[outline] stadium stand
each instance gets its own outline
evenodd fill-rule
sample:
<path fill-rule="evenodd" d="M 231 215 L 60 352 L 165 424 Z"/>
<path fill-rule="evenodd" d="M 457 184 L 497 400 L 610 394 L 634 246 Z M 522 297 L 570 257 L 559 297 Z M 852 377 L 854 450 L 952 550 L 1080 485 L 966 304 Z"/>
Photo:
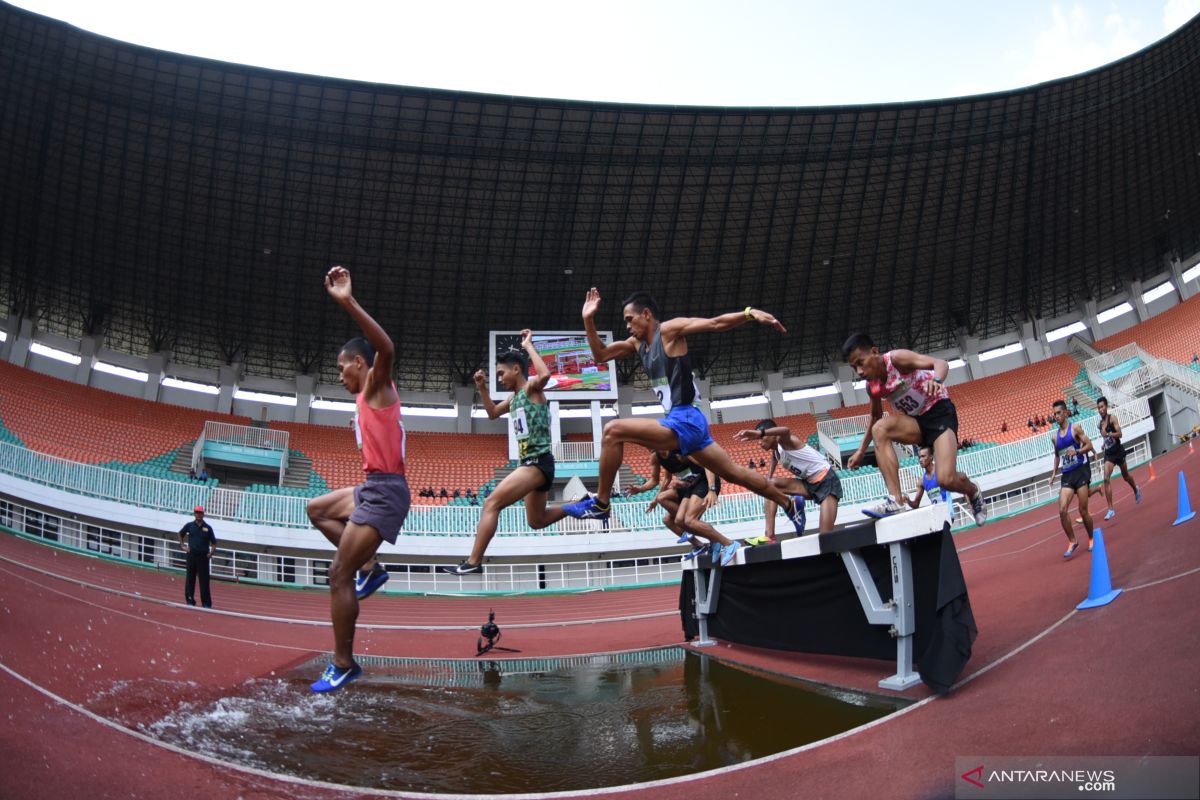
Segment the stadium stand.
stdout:
<path fill-rule="evenodd" d="M 1200 317 L 1200 294 L 1189 299 L 1145 321 L 1096 342 L 1094 346 L 1103 351 L 1113 350 L 1136 341 L 1141 348 L 1152 355 L 1186 365 L 1191 365 L 1193 355 L 1200 352 L 1200 325 L 1195 324 Z"/>
<path fill-rule="evenodd" d="M 250 421 L 247 417 L 219 414 L 144 400 L 77 384 L 41 374 L 0 361 L 0 418 L 8 430 L 32 450 L 84 463 L 108 466 L 156 462 L 193 442 L 202 430 L 205 421 L 212 420 L 247 426 Z"/>

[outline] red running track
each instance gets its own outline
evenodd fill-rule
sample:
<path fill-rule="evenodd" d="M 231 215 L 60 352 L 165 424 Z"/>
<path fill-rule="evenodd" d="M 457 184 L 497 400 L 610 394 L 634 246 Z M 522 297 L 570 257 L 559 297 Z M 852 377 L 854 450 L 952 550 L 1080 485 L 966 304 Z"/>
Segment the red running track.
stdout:
<path fill-rule="evenodd" d="M 1159 480 L 1144 485 L 1144 503 L 1135 507 L 1124 483 L 1116 484 L 1118 516 L 1103 528 L 1115 585 L 1127 590 L 1110 606 L 1079 613 L 1073 608 L 1086 595 L 1090 565 L 1084 552 L 1064 562 L 1065 538 L 1048 506 L 955 536 L 981 633 L 961 684 L 947 697 L 932 697 L 923 687 L 905 695 L 924 699 L 904 711 L 831 740 L 735 767 L 606 794 L 640 798 L 725 798 L 752 790 L 757 800 L 802 797 L 911 797 L 952 795 L 955 755 L 1193 755 L 1200 751 L 1200 697 L 1193 678 L 1200 645 L 1196 596 L 1200 586 L 1200 518 L 1174 528 L 1178 469 L 1197 487 L 1200 460 L 1183 449 L 1155 461 Z M 216 583 L 216 614 L 175 604 L 182 593 L 177 576 L 101 561 L 0 535 L 0 668 L 0 747 L 8 766 L 0 777 L 0 797 L 169 797 L 186 790 L 193 797 L 346 797 L 397 794 L 343 789 L 267 775 L 205 759 L 140 738 L 135 729 L 183 701 L 205 703 L 227 695 L 244 680 L 283 672 L 328 648 L 327 599 L 322 593 Z M 364 604 L 356 651 L 382 656 L 471 657 L 472 635 L 491 607 L 524 657 L 570 655 L 680 643 L 676 587 L 586 594 L 492 598 L 376 598 Z M 874 691 L 891 666 L 884 662 L 794 654 L 723 645 L 708 651 L 714 656 L 807 679 Z M 395 626 L 427 626 L 434 630 L 404 630 Z"/>

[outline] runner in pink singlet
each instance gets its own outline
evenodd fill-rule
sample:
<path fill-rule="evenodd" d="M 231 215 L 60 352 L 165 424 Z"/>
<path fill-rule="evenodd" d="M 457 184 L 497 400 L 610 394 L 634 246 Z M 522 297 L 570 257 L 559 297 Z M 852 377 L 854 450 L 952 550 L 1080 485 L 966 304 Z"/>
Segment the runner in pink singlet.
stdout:
<path fill-rule="evenodd" d="M 388 334 L 353 298 L 350 273 L 340 265 L 330 268 L 324 280 L 327 293 L 350 315 L 365 335 L 347 342 L 336 357 L 340 382 L 355 398 L 354 430 L 362 455 L 366 481 L 358 486 L 339 489 L 309 501 L 307 509 L 311 522 L 337 549 L 328 571 L 334 639 L 333 659 L 311 688 L 315 692 L 334 692 L 357 678 L 362 671 L 352 654 L 359 600 L 368 596 L 388 581 L 388 574 L 374 557 L 384 540 L 394 544 L 409 510 L 411 499 L 405 476 L 405 438 L 399 396 L 392 378 L 395 347 Z"/>
<path fill-rule="evenodd" d="M 869 446 L 873 441 L 876 461 L 889 495 L 880 504 L 862 510 L 868 517 L 881 518 L 908 510 L 909 506 L 900 489 L 899 462 L 892 444 L 928 446 L 933 450 L 939 485 L 944 489 L 964 495 L 971 504 L 976 525 L 986 522 L 986 511 L 980 488 L 965 474 L 956 470 L 958 420 L 956 410 L 944 385 L 949 369 L 947 361 L 907 350 L 895 350 L 881 354 L 868 335 L 860 333 L 851 336 L 842 347 L 847 362 L 866 383 L 871 405 L 870 418 L 862 443 L 848 461 L 848 466 L 854 470 L 862 463 Z M 887 399 L 897 413 L 883 417 L 882 400 Z"/>

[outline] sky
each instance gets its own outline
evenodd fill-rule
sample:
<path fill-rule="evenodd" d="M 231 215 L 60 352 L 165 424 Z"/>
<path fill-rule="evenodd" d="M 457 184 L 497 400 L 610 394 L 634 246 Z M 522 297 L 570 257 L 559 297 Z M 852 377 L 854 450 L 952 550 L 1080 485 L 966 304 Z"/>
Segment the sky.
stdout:
<path fill-rule="evenodd" d="M 341 0 L 337 2 L 302 0 L 15 0 L 14 4 L 106 36 L 176 52 L 277 69 L 383 83 L 538 97 L 678 105 L 803 106 L 912 101 L 1008 90 L 1087 71 L 1133 53 L 1168 35 L 1200 12 L 1200 0 L 1080 0 L 1071 3 L 1036 0 L 737 0 L 606 0 L 594 4 L 564 0 L 511 0 L 507 3 L 466 0 Z"/>

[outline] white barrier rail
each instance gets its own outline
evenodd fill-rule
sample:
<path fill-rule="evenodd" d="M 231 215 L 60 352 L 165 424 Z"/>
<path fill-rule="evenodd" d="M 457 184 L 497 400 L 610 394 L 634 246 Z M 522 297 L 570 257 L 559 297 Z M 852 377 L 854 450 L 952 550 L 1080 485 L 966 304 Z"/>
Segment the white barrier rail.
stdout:
<path fill-rule="evenodd" d="M 863 436 L 870 420 L 870 415 L 859 415 L 852 417 L 836 418 L 828 420 L 820 420 L 817 425 L 818 433 L 822 433 L 835 441 L 839 438 L 849 436 Z"/>
<path fill-rule="evenodd" d="M 247 523 L 296 528 L 310 528 L 306 510 L 307 498 L 237 491 L 178 481 L 157 479 L 45 455 L 8 443 L 0 443 L 0 471 L 34 482 L 89 496 L 187 515 L 196 504 L 206 505 L 210 517 Z M 1040 434 L 1011 443 L 962 451 L 958 458 L 959 469 L 974 477 L 981 477 L 1045 458 L 1051 451 L 1048 434 Z M 481 509 L 477 506 L 414 506 L 405 525 L 405 534 L 467 534 L 475 530 Z M 762 519 L 762 499 L 747 492 L 727 492 L 705 518 L 716 526 Z M 530 531 L 523 506 L 513 506 L 500 512 L 499 535 L 558 535 L 596 532 L 599 522 L 566 520 L 541 533 Z M 660 530 L 662 511 L 645 511 L 648 500 L 615 499 L 610 530 Z M 884 482 L 877 471 L 842 477 L 843 505 L 857 505 L 874 501 L 885 494 Z M 1124 428 L 1150 416 L 1148 401 L 1139 398 L 1113 408 Z M 920 477 L 920 467 L 915 464 L 901 469 L 901 486 L 905 492 L 914 492 Z M 1088 436 L 1097 437 L 1097 419 L 1094 415 L 1082 420 Z"/>
<path fill-rule="evenodd" d="M 205 421 L 203 436 L 208 441 L 263 449 L 288 451 L 290 432 L 275 429 L 236 425 L 212 421 Z"/>
<path fill-rule="evenodd" d="M 564 441 L 554 445 L 554 456 L 557 461 L 568 462 L 593 461 L 598 459 L 597 449 L 593 442 L 578 442 Z"/>

